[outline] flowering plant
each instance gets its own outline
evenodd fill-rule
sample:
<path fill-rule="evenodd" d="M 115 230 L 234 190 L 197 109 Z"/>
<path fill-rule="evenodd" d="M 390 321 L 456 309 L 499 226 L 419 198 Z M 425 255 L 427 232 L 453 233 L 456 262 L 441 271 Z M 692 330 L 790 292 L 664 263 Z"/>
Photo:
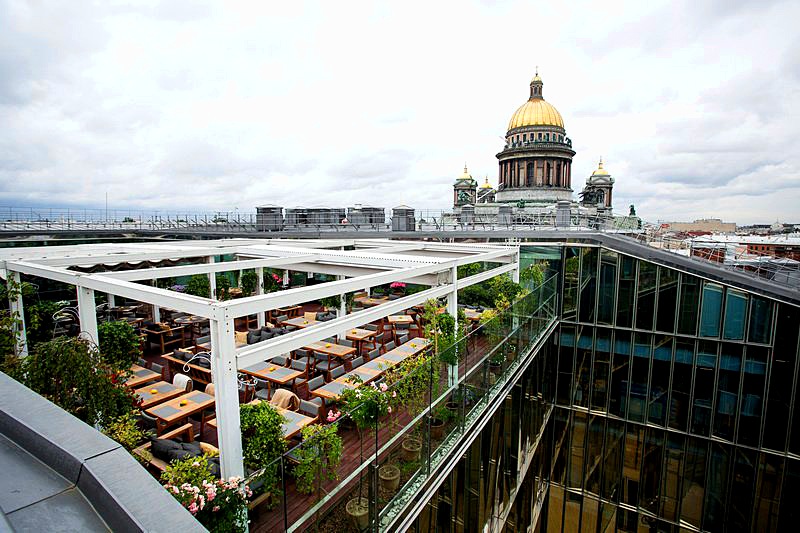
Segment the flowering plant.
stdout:
<path fill-rule="evenodd" d="M 390 288 L 393 289 L 404 289 L 406 288 L 406 284 L 403 282 L 394 282 L 390 284 Z"/>
<path fill-rule="evenodd" d="M 328 412 L 328 413 L 326 418 L 327 422 L 331 423 L 334 422 L 339 419 L 341 415 L 340 411 L 334 408 L 331 408 Z"/>
<path fill-rule="evenodd" d="M 186 285 L 179 284 L 175 284 L 167 288 L 169 289 L 169 290 L 182 293 L 186 291 Z"/>
<path fill-rule="evenodd" d="M 343 406 L 343 410 L 347 411 L 357 427 L 364 428 L 374 425 L 379 417 L 391 412 L 390 400 L 391 395 L 386 384 L 382 382 L 379 386 L 372 382 L 364 386 L 358 386 L 361 380 L 356 376 L 350 378 L 350 382 L 355 384 L 356 388 L 344 390 L 340 396 L 340 400 Z"/>
<path fill-rule="evenodd" d="M 162 481 L 166 481 L 164 487 L 171 494 L 204 526 L 211 532 L 245 532 L 247 498 L 253 494 L 241 477 L 232 477 L 226 480 L 215 479 L 210 472 L 207 456 L 189 458 L 173 462 L 162 475 Z"/>

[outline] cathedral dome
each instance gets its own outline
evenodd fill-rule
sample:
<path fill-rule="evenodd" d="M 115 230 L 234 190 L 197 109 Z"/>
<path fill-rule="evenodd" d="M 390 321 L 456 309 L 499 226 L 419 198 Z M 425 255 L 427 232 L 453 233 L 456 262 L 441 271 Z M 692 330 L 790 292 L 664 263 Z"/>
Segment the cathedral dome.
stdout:
<path fill-rule="evenodd" d="M 592 176 L 595 177 L 601 176 L 603 177 L 610 176 L 610 174 L 604 169 L 604 165 L 601 157 L 599 163 L 597 170 L 593 171 Z"/>
<path fill-rule="evenodd" d="M 510 121 L 508 127 L 508 131 L 518 128 L 530 126 L 549 126 L 564 129 L 563 119 L 557 109 L 543 99 L 542 94 L 543 83 L 537 72 L 530 84 L 531 91 L 529 100 L 517 109 Z"/>

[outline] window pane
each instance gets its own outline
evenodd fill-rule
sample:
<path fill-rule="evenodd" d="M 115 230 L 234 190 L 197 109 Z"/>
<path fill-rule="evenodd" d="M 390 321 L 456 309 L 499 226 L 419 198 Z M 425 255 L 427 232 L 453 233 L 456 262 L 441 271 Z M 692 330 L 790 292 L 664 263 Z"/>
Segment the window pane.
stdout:
<path fill-rule="evenodd" d="M 714 420 L 714 435 L 733 442 L 737 414 L 739 385 L 742 355 L 742 346 L 726 343 L 722 346 L 722 351 L 719 364 L 719 371 L 717 383 L 717 402 Z"/>
<path fill-rule="evenodd" d="M 633 360 L 628 416 L 631 420 L 638 421 L 644 421 L 646 412 L 647 390 L 649 374 L 651 343 L 651 335 L 636 333 L 635 336 L 636 340 L 634 345 Z"/>
<path fill-rule="evenodd" d="M 648 407 L 648 419 L 650 423 L 656 424 L 662 426 L 666 424 L 667 408 L 667 401 L 669 393 L 669 385 L 671 366 L 673 337 L 669 336 L 657 336 L 653 351 L 653 359 L 650 383 L 650 395 Z"/>
<path fill-rule="evenodd" d="M 609 404 L 609 413 L 622 417 L 625 416 L 628 395 L 629 383 L 630 358 L 631 342 L 631 333 L 626 331 L 615 331 L 613 363 Z"/>
<path fill-rule="evenodd" d="M 611 353 L 611 330 L 604 328 L 597 328 L 596 333 L 593 376 L 591 409 L 606 411 L 608 393 L 608 386 L 610 374 Z"/>
<path fill-rule="evenodd" d="M 575 340 L 575 326 L 565 326 L 561 328 L 558 363 L 557 402 L 563 405 L 571 405 L 572 376 Z"/>
<path fill-rule="evenodd" d="M 584 407 L 588 407 L 590 388 L 591 359 L 593 341 L 592 334 L 594 328 L 590 327 L 578 327 L 579 334 L 575 362 L 576 366 L 575 371 L 576 378 L 575 383 L 575 388 L 574 405 Z"/>
<path fill-rule="evenodd" d="M 659 267 L 659 278 L 658 307 L 656 321 L 656 330 L 666 332 L 674 332 L 675 328 L 675 311 L 678 289 L 678 272 L 669 268 Z"/>
<path fill-rule="evenodd" d="M 636 262 L 633 258 L 626 256 L 621 256 L 618 290 L 617 301 L 617 320 L 616 325 L 619 327 L 632 327 L 633 312 L 635 288 Z"/>
<path fill-rule="evenodd" d="M 563 314 L 565 320 L 575 320 L 576 316 L 578 279 L 579 275 L 579 248 L 567 248 L 565 251 L 564 274 L 564 291 Z"/>
<path fill-rule="evenodd" d="M 747 295 L 741 291 L 728 289 L 725 305 L 725 320 L 724 324 L 723 339 L 740 340 L 744 338 L 744 330 L 747 305 Z"/>
<path fill-rule="evenodd" d="M 793 377 L 797 352 L 797 344 L 800 315 L 798 308 L 785 304 L 779 304 L 772 367 L 770 372 L 769 393 L 766 417 L 764 427 L 763 446 L 775 450 L 784 451 L 786 447 L 787 425 L 789 418 L 789 404 L 794 381 Z M 794 443 L 793 450 L 797 450 L 800 439 L 793 439 Z"/>
<path fill-rule="evenodd" d="M 754 295 L 751 299 L 751 306 L 748 338 L 750 342 L 763 343 L 770 343 L 772 320 L 772 301 Z"/>
<path fill-rule="evenodd" d="M 656 276 L 657 270 L 656 266 L 651 263 L 644 261 L 639 261 L 639 276 L 637 294 L 636 317 L 636 325 L 637 329 L 653 330 L 653 324 L 655 301 Z"/>
<path fill-rule="evenodd" d="M 607 324 L 612 324 L 614 315 L 615 292 L 617 268 L 617 254 L 604 249 L 601 249 L 600 280 L 598 302 L 598 323 Z"/>
<path fill-rule="evenodd" d="M 700 341 L 698 345 L 697 362 L 695 370 L 694 391 L 694 402 L 692 412 L 692 421 L 691 432 L 699 435 L 708 436 L 710 427 L 712 402 L 717 354 L 716 342 Z"/>
<path fill-rule="evenodd" d="M 710 283 L 705 283 L 703 289 L 703 299 L 700 326 L 700 336 L 715 337 L 719 337 L 722 294 L 722 286 Z"/>
<path fill-rule="evenodd" d="M 745 362 L 743 370 L 742 399 L 739 422 L 739 433 L 738 442 L 752 446 L 758 446 L 761 427 L 765 381 L 768 353 L 766 348 L 747 345 Z"/>
<path fill-rule="evenodd" d="M 689 340 L 677 340 L 675 354 L 673 365 L 673 382 L 671 394 L 671 404 L 669 426 L 682 431 L 686 431 L 690 401 L 690 395 L 692 375 L 692 367 L 694 359 L 694 342 Z"/>
<path fill-rule="evenodd" d="M 593 322 L 595 317 L 597 267 L 598 248 L 583 248 L 582 253 L 580 289 L 579 300 L 579 318 L 581 322 Z"/>
<path fill-rule="evenodd" d="M 684 464 L 683 483 L 681 489 L 682 495 L 680 513 L 681 519 L 699 529 L 703 510 L 703 496 L 705 491 L 706 481 L 705 477 L 706 471 L 708 445 L 706 440 L 688 436 L 686 459 Z"/>
<path fill-rule="evenodd" d="M 689 335 L 696 335 L 697 331 L 697 322 L 700 292 L 700 282 L 698 278 L 685 274 L 681 274 L 681 292 L 679 310 L 678 333 Z"/>

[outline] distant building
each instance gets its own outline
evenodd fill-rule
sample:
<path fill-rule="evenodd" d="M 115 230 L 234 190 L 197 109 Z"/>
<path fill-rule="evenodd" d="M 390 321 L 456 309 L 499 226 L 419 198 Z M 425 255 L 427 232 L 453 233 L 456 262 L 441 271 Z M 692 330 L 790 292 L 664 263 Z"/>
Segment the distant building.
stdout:
<path fill-rule="evenodd" d="M 692 222 L 668 222 L 663 224 L 662 227 L 667 230 L 677 232 L 699 232 L 722 233 L 736 233 L 736 224 L 732 222 L 723 222 L 721 219 L 713 218 L 708 219 L 699 219 Z"/>

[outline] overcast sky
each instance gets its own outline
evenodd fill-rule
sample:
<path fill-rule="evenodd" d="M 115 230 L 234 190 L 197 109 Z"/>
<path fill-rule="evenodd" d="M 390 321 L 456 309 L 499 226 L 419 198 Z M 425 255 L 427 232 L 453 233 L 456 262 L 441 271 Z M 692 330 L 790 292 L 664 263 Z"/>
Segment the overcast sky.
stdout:
<path fill-rule="evenodd" d="M 559 109 L 576 152 L 571 181 L 577 194 L 601 155 L 615 180 L 614 209 L 624 213 L 631 202 L 643 218 L 653 221 L 718 217 L 737 222 L 800 221 L 800 32 L 800 2 L 695 1 L 691 2 L 486 2 L 400 1 L 390 3 L 264 1 L 211 3 L 172 0 L 146 2 L 0 1 L 0 206 L 103 206 L 107 193 L 109 207 L 167 211 L 232 210 L 251 212 L 257 204 L 288 206 L 407 205 L 433 209 L 452 206 L 452 184 L 466 161 L 473 176 L 497 184 L 497 160 L 509 118 L 526 99 L 536 64 L 544 81 L 544 98 Z"/>

